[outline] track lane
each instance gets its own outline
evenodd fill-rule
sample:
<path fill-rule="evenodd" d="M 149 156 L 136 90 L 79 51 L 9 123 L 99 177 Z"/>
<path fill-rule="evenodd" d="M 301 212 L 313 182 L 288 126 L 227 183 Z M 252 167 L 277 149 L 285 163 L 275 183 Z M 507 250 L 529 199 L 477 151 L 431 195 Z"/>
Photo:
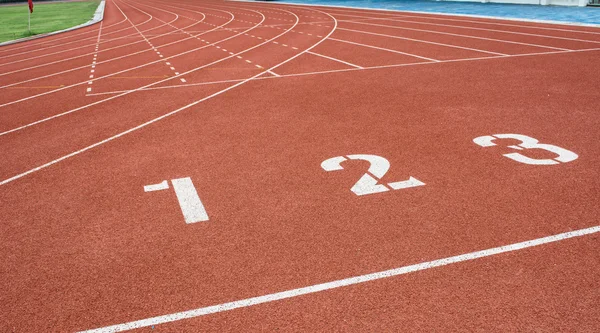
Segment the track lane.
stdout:
<path fill-rule="evenodd" d="M 371 271 L 510 242 L 588 226 L 599 213 L 593 199 L 599 188 L 594 172 L 599 162 L 597 147 L 589 133 L 599 126 L 594 107 L 595 97 L 581 89 L 595 80 L 582 64 L 597 56 L 598 51 L 511 58 L 332 74 L 320 78 L 302 76 L 270 80 L 251 81 L 166 120 L 144 128 L 0 187 L 3 214 L 9 221 L 2 226 L 0 252 L 8 254 L 2 274 L 10 283 L 0 294 L 13 327 L 29 331 L 86 329 L 194 308 Z M 348 153 L 349 148 L 383 154 L 393 163 L 388 178 L 395 181 L 417 170 L 427 185 L 413 191 L 358 201 L 348 189 L 364 171 L 364 165 L 347 166 L 345 173 L 323 173 L 318 164 L 325 158 Z M 468 140 L 475 136 L 504 130 L 523 130 L 545 142 L 558 144 L 581 154 L 576 163 L 533 170 L 502 157 L 504 146 L 485 151 Z M 308 303 L 331 308 L 326 317 L 343 312 L 327 300 L 332 294 L 346 304 L 347 291 L 339 291 L 162 326 L 156 329 L 181 331 L 199 327 L 223 330 L 244 322 L 255 328 L 257 317 L 285 315 Z M 142 193 L 143 184 L 191 175 L 212 219 L 208 224 L 184 225 L 172 192 Z M 134 93 L 113 108 L 83 120 L 66 117 L 59 121 L 84 133 L 94 122 L 110 131 L 121 126 L 108 118 L 147 99 L 182 101 L 197 93 L 197 85 L 164 95 Z M 387 307 L 401 306 L 407 303 L 376 297 L 384 293 L 372 284 L 354 287 L 351 295 L 374 295 L 378 302 L 366 304 L 367 318 L 360 323 L 379 323 L 383 329 L 400 322 L 377 320 Z M 409 290 L 421 296 L 436 286 L 436 282 L 422 275 L 453 274 L 456 268 L 429 272 L 384 283 L 394 292 Z M 467 285 L 477 292 L 466 301 L 487 304 L 486 283 L 439 287 L 447 296 L 431 308 L 441 312 L 455 306 L 458 290 Z M 567 289 L 551 268 L 537 280 L 544 290 L 560 290 L 555 298 L 541 298 L 556 308 L 571 308 L 574 298 L 563 299 Z M 570 318 L 595 314 L 594 288 L 580 287 L 574 295 L 588 295 L 589 311 L 569 317 L 569 324 L 581 323 Z M 487 262 L 456 273 L 458 278 L 480 273 L 491 265 Z M 520 292 L 524 317 L 537 295 Z M 538 271 L 545 269 L 533 254 L 523 266 Z M 243 35 L 228 47 L 256 43 L 256 38 Z M 561 253 L 579 253 L 578 248 L 562 243 L 555 248 Z M 365 308 L 362 304 L 336 318 L 351 318 Z M 577 257 L 547 254 L 559 265 Z M 271 42 L 265 51 L 282 52 L 284 47 Z M 470 308 L 448 319 L 461 319 L 473 313 Z M 281 327 L 277 320 L 265 320 L 263 327 Z M 273 70 L 279 70 L 302 59 L 306 53 Z M 310 43 L 307 36 L 297 39 L 284 35 L 297 43 Z M 261 52 L 256 52 L 256 60 L 271 61 Z M 303 316 L 293 328 L 307 327 Z M 209 54 L 227 54 L 211 46 Z M 325 41 L 318 52 L 328 53 Z M 593 254 L 593 246 L 580 249 Z M 560 327 L 555 320 L 546 327 Z M 490 77 L 504 83 L 498 87 Z M 509 292 L 503 300 L 513 301 Z M 54 132 L 45 137 L 58 138 Z"/>
<path fill-rule="evenodd" d="M 273 86 L 263 81 L 251 82 L 235 94 L 225 94 L 198 109 L 97 150 L 8 186 L 11 195 L 3 198 L 9 207 L 30 207 L 36 201 L 41 208 L 26 211 L 30 222 L 43 230 L 38 234 L 29 234 L 48 254 L 41 259 L 32 252 L 17 254 L 13 265 L 21 258 L 35 258 L 40 271 L 48 257 L 68 259 L 70 278 L 65 280 L 66 267 L 48 278 L 56 290 L 70 290 L 68 295 L 57 295 L 44 288 L 21 300 L 42 309 L 40 327 L 64 327 L 71 330 L 97 327 L 296 287 L 378 269 L 493 246 L 565 230 L 565 221 L 553 220 L 552 216 L 572 216 L 567 227 L 575 229 L 593 221 L 594 203 L 578 201 L 582 193 L 593 194 L 598 185 L 591 177 L 597 149 L 586 133 L 597 124 L 578 121 L 579 115 L 571 114 L 559 122 L 569 130 L 557 136 L 544 133 L 558 125 L 545 113 L 548 107 L 560 109 L 574 101 L 539 94 L 525 105 L 519 97 L 509 99 L 487 93 L 492 84 L 481 73 L 500 75 L 507 84 L 500 88 L 502 93 L 531 94 L 512 87 L 521 79 L 501 65 L 466 63 L 447 66 L 446 73 L 421 69 L 355 73 L 359 77 L 337 74 L 321 82 L 340 95 L 333 97 L 309 84 L 301 84 L 303 94 L 311 98 L 306 102 L 289 101 L 304 79 L 280 83 L 268 99 L 260 96 Z M 498 152 L 484 151 L 471 143 L 472 136 L 498 129 L 494 125 L 509 118 L 503 129 L 530 129 L 530 134 L 577 151 L 583 159 L 565 168 L 532 171 L 503 160 Z M 392 161 L 391 181 L 416 172 L 428 185 L 411 193 L 374 197 L 358 204 L 348 188 L 364 170 L 361 165 L 347 167 L 348 173 L 331 174 L 320 171 L 319 162 L 333 154 L 343 154 L 350 148 L 384 154 Z M 167 193 L 142 194 L 142 186 L 168 178 L 192 176 L 213 220 L 192 230 L 182 223 L 175 199 Z M 506 59 L 523 69 L 538 82 L 548 82 L 537 59 Z M 95 210 L 49 208 L 74 206 L 92 196 L 96 201 Z M 65 318 L 58 311 L 58 304 L 73 304 L 61 307 L 86 312 L 87 316 Z M 578 186 L 566 186 L 552 181 L 567 173 L 578 179 Z M 581 113 L 594 114 L 593 105 L 580 100 L 583 94 L 575 98 Z M 575 61 L 571 55 L 552 56 L 560 69 Z M 557 199 L 543 195 L 561 189 L 561 205 L 547 207 Z M 474 112 L 473 91 L 480 106 L 494 106 L 489 112 Z M 438 92 L 434 100 L 423 97 L 422 84 Z M 371 129 L 388 122 L 391 129 L 373 136 Z M 35 282 L 19 281 L 17 290 L 30 288 Z M 580 77 L 583 72 L 566 73 L 565 82 Z M 51 188 L 58 182 L 64 190 L 59 193 L 38 188 Z M 401 76 L 407 79 L 390 86 L 388 78 Z M 260 102 L 240 105 L 239 96 Z M 68 281 L 95 281 L 85 287 Z M 413 98 L 397 99 L 396 89 Z M 374 219 L 385 206 L 388 217 Z M 48 299 L 52 304 L 43 305 L 33 299 Z M 19 235 L 18 225 L 13 226 L 10 234 Z M 375 85 L 372 91 L 356 88 Z M 373 97 L 386 91 L 387 98 Z M 323 128 L 314 136 L 313 127 Z"/>

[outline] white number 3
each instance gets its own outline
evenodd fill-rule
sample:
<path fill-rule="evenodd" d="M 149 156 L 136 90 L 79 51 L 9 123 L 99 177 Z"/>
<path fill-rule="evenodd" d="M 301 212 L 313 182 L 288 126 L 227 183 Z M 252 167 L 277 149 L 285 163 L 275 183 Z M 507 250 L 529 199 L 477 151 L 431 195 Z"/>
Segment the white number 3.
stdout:
<path fill-rule="evenodd" d="M 506 157 L 521 163 L 533 165 L 551 165 L 570 162 L 578 158 L 578 155 L 571 151 L 554 145 L 546 144 L 540 144 L 538 140 L 525 135 L 515 134 L 497 134 L 490 136 L 481 136 L 473 139 L 473 142 L 483 147 L 488 147 L 497 145 L 492 140 L 499 139 L 515 139 L 521 141 L 521 143 L 517 145 L 512 145 L 507 147 L 517 150 L 530 149 L 542 149 L 557 154 L 558 156 L 552 159 L 536 159 L 525 156 L 519 153 L 514 153 L 502 154 Z"/>

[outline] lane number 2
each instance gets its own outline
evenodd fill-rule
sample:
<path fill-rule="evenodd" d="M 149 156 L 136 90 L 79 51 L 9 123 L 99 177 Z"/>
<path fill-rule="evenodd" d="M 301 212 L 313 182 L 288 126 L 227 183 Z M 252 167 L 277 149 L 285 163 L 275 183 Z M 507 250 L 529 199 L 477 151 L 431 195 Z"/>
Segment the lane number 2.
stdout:
<path fill-rule="evenodd" d="M 321 163 L 321 167 L 326 171 L 332 171 L 343 170 L 341 163 L 350 160 L 362 160 L 370 163 L 368 170 L 354 185 L 350 190 L 357 195 L 365 195 L 389 191 L 390 189 L 397 190 L 426 185 L 426 184 L 411 176 L 408 180 L 389 183 L 386 185 L 377 183 L 386 174 L 390 167 L 389 161 L 381 156 L 362 154 L 355 155 L 339 156 L 328 159 Z"/>
<path fill-rule="evenodd" d="M 542 149 L 551 152 L 559 156 L 552 159 L 536 159 L 528 157 L 520 153 L 514 153 L 502 154 L 506 157 L 518 162 L 531 165 L 551 165 L 570 162 L 578 158 L 578 155 L 571 151 L 554 145 L 538 143 L 540 142 L 538 140 L 525 135 L 517 134 L 497 134 L 489 136 L 481 136 L 473 139 L 473 142 L 480 146 L 485 147 L 495 146 L 494 139 L 515 139 L 521 141 L 521 143 L 517 145 L 512 145 L 507 147 L 517 150 L 532 149 Z"/>

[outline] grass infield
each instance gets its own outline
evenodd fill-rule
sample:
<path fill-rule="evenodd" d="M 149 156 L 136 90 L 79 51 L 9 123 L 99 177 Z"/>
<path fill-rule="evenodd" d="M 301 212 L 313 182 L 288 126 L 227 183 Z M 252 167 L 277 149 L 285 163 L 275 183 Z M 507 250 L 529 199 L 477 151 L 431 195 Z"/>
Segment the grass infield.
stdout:
<path fill-rule="evenodd" d="M 0 42 L 8 41 L 69 28 L 89 21 L 93 16 L 95 11 L 99 4 L 99 0 L 92 1 L 71 2 L 37 3 L 34 0 L 34 10 L 31 16 L 31 33 L 28 32 L 28 8 L 27 3 L 16 5 L 12 5 L 0 6 Z"/>

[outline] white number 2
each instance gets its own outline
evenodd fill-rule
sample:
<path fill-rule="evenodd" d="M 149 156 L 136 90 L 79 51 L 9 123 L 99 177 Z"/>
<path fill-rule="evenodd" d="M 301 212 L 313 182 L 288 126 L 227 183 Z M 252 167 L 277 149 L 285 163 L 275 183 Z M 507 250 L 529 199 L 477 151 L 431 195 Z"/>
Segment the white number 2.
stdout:
<path fill-rule="evenodd" d="M 578 155 L 571 151 L 554 145 L 546 144 L 541 144 L 538 140 L 525 135 L 515 134 L 496 134 L 491 136 L 481 136 L 472 140 L 480 146 L 485 147 L 495 146 L 496 144 L 492 141 L 498 138 L 499 139 L 515 139 L 521 141 L 521 143 L 517 145 L 512 145 L 507 147 L 517 150 L 530 149 L 542 149 L 559 155 L 553 159 L 536 159 L 525 156 L 519 153 L 514 153 L 502 154 L 506 157 L 521 163 L 533 165 L 551 165 L 570 162 L 578 158 Z"/>
<path fill-rule="evenodd" d="M 338 156 L 326 160 L 321 163 L 321 167 L 326 171 L 344 170 L 340 163 L 349 160 L 363 160 L 369 162 L 370 166 L 367 174 L 366 172 L 350 190 L 357 195 L 365 195 L 388 191 L 390 190 L 389 188 L 396 190 L 420 186 L 426 185 L 424 183 L 415 178 L 410 177 L 409 180 L 390 183 L 386 186 L 382 184 L 378 184 L 378 181 L 386 174 L 390 167 L 390 164 L 388 160 L 380 156 L 374 155 L 358 154 L 356 155 Z"/>

